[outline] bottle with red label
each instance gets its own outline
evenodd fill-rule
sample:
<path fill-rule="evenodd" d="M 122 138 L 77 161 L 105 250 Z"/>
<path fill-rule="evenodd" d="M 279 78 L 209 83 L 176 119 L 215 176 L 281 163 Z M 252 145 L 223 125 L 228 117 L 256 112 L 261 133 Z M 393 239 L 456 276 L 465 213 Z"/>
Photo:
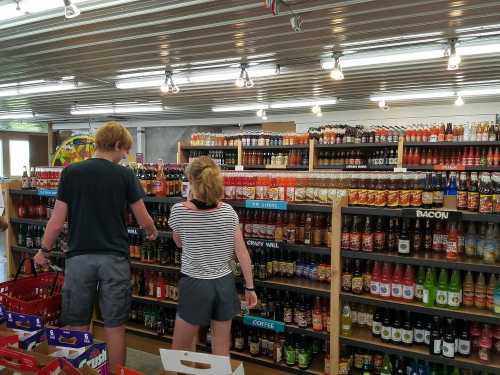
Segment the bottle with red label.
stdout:
<path fill-rule="evenodd" d="M 360 219 L 358 216 L 354 216 L 351 228 L 349 235 L 349 250 L 354 251 L 360 251 L 361 249 L 361 237 L 360 222 L 359 224 Z"/>
<path fill-rule="evenodd" d="M 415 284 L 416 286 L 414 271 L 413 267 L 410 265 L 406 265 L 405 273 L 404 275 L 403 282 L 403 286 L 402 299 L 406 301 L 413 301 L 415 296 Z"/>
<path fill-rule="evenodd" d="M 370 216 L 366 216 L 364 230 L 362 234 L 362 250 L 366 252 L 373 252 L 374 238 L 374 236 L 372 230 L 371 220 Z"/>
<path fill-rule="evenodd" d="M 379 296 L 380 294 L 381 271 L 381 267 L 380 262 L 376 261 L 375 261 L 372 272 L 372 276 L 370 282 L 370 294 L 374 295 L 375 296 Z"/>
<path fill-rule="evenodd" d="M 452 260 L 456 260 L 458 256 L 458 246 L 459 248 L 458 240 L 458 236 L 457 223 L 453 221 L 449 223 L 448 228 L 448 232 L 446 244 L 446 258 Z"/>
<path fill-rule="evenodd" d="M 403 267 L 402 265 L 398 263 L 395 267 L 392 277 L 391 284 L 391 295 L 392 299 L 397 300 L 401 300 L 403 295 Z"/>
<path fill-rule="evenodd" d="M 382 271 L 382 275 L 380 279 L 380 297 L 387 299 L 391 299 L 391 295 L 392 273 L 392 267 L 390 263 L 384 263 Z"/>

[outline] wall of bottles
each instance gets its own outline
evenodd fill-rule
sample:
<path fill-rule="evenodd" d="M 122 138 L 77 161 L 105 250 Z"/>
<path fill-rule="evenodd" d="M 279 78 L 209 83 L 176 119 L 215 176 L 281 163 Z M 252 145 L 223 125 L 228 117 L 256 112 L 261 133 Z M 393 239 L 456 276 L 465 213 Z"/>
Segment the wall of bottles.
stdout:
<path fill-rule="evenodd" d="M 222 167 L 231 167 L 236 165 L 238 161 L 238 156 L 236 150 L 189 150 L 188 155 L 188 163 L 191 163 L 193 159 L 202 156 L 207 156 L 211 158 L 218 165 Z"/>
<path fill-rule="evenodd" d="M 318 152 L 317 167 L 325 168 L 338 166 L 339 167 L 362 166 L 373 167 L 390 166 L 395 167 L 398 162 L 397 151 L 393 148 L 389 149 L 384 147 L 384 149 L 372 150 L 366 150 L 332 151 L 327 151 L 319 150 Z"/>
<path fill-rule="evenodd" d="M 243 165 L 251 169 L 254 166 L 261 166 L 281 168 L 295 168 L 302 167 L 307 168 L 309 163 L 308 150 L 293 150 L 271 151 L 256 151 L 244 150 L 242 158 Z"/>

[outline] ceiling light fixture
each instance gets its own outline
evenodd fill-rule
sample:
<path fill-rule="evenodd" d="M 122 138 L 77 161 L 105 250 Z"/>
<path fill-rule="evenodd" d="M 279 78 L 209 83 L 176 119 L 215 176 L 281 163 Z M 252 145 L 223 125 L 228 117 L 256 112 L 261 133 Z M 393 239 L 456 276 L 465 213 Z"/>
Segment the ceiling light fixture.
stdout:
<path fill-rule="evenodd" d="M 384 100 L 379 100 L 378 105 L 379 108 L 384 108 L 386 105 L 386 101 Z"/>
<path fill-rule="evenodd" d="M 314 105 L 311 109 L 311 110 L 313 114 L 318 114 L 316 113 L 321 112 L 321 107 L 318 105 Z"/>
<path fill-rule="evenodd" d="M 464 101 L 462 97 L 462 96 L 458 95 L 454 103 L 455 106 L 462 106 L 464 105 Z"/>
<path fill-rule="evenodd" d="M 162 112 L 165 108 L 160 104 L 150 103 L 146 104 L 132 103 L 119 103 L 112 105 L 75 106 L 71 109 L 71 115 L 87 115 L 110 114 L 116 114 L 139 113 L 158 112 Z"/>
<path fill-rule="evenodd" d="M 263 112 L 262 117 L 261 115 L 262 120 L 267 121 L 268 119 L 267 115 L 265 110 L 263 110 Z"/>
<path fill-rule="evenodd" d="M 384 101 L 387 102 L 418 99 L 426 99 L 437 98 L 454 97 L 456 94 L 452 91 L 429 91 L 425 92 L 406 93 L 396 94 L 398 93 L 372 96 L 370 98 L 371 101 L 378 102 Z"/>
<path fill-rule="evenodd" d="M 264 109 L 258 109 L 256 113 L 257 117 L 263 117 L 264 113 L 265 113 Z"/>
<path fill-rule="evenodd" d="M 180 91 L 179 87 L 175 84 L 172 77 L 173 77 L 173 73 L 171 71 L 165 70 L 165 79 L 164 81 L 160 87 L 161 92 L 165 94 L 167 94 L 171 93 L 176 94 L 180 92 Z"/>
<path fill-rule="evenodd" d="M 448 63 L 448 70 L 458 70 L 460 65 L 461 59 L 460 55 L 457 53 L 456 48 L 456 39 L 450 39 L 449 44 L 448 54 L 447 55 L 449 56 Z"/>
<path fill-rule="evenodd" d="M 265 104 L 250 104 L 248 105 L 242 105 L 228 106 L 212 107 L 212 111 L 215 112 L 231 112 L 236 111 L 234 112 L 241 111 L 256 111 L 262 109 L 262 110 L 270 108 L 269 107 L 269 105 Z"/>
<path fill-rule="evenodd" d="M 338 101 L 334 98 L 329 99 L 306 100 L 302 101 L 291 101 L 285 102 L 271 103 L 270 108 L 273 109 L 292 108 L 303 107 L 324 106 L 331 105 L 335 105 Z"/>
<path fill-rule="evenodd" d="M 31 112 L 0 112 L 0 120 L 7 120 L 26 119 L 32 119 L 36 116 Z"/>
<path fill-rule="evenodd" d="M 247 70 L 248 66 L 248 64 L 243 62 L 240 66 L 240 70 L 241 69 L 239 78 L 235 81 L 236 86 L 240 88 L 241 88 L 245 87 L 250 88 L 254 87 L 254 81 L 250 78 Z"/>
<path fill-rule="evenodd" d="M 342 69 L 342 67 L 340 63 L 340 55 L 338 54 L 334 54 L 334 65 L 332 70 L 330 74 L 331 78 L 335 80 L 342 80 L 344 79 L 344 75 Z"/>
<path fill-rule="evenodd" d="M 75 81 L 68 81 L 62 80 L 58 82 L 50 82 L 43 80 L 37 80 L 39 81 L 27 82 L 22 82 L 8 85 L 4 85 L 5 88 L 0 88 L 0 97 L 4 97 L 26 95 L 42 93 L 61 91 L 77 89 L 79 87 Z"/>
<path fill-rule="evenodd" d="M 78 7 L 74 4 L 73 4 L 71 0 L 63 0 L 64 2 L 65 17 L 68 19 L 74 18 L 80 15 L 80 11 Z"/>

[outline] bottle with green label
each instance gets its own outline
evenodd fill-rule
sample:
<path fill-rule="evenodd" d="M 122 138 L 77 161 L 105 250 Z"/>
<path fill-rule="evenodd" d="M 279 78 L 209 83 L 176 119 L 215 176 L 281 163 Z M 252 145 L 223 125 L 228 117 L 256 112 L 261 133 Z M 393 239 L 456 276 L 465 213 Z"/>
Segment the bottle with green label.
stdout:
<path fill-rule="evenodd" d="M 285 342 L 285 360 L 287 365 L 290 366 L 294 366 L 296 363 L 296 355 L 293 337 L 292 335 L 288 335 Z"/>
<path fill-rule="evenodd" d="M 496 314 L 500 314 L 500 277 L 497 278 L 496 286 L 494 292 L 494 311 Z"/>
<path fill-rule="evenodd" d="M 309 355 L 306 349 L 305 344 L 305 337 L 303 334 L 298 341 L 297 348 L 298 348 L 297 353 L 298 367 L 303 370 L 307 369 L 309 366 Z"/>
<path fill-rule="evenodd" d="M 448 307 L 456 309 L 460 306 L 462 299 L 462 293 L 460 273 L 458 270 L 453 270 L 451 278 L 448 288 Z"/>
<path fill-rule="evenodd" d="M 439 278 L 436 293 L 436 305 L 441 306 L 446 306 L 448 303 L 448 273 L 446 269 L 441 269 L 439 276 Z"/>
<path fill-rule="evenodd" d="M 423 303 L 428 307 L 434 306 L 436 295 L 436 276 L 435 271 L 431 268 L 427 268 L 426 275 L 424 283 L 423 292 Z"/>
<path fill-rule="evenodd" d="M 423 266 L 419 266 L 416 280 L 415 291 L 415 297 L 417 301 L 422 302 L 423 298 L 423 287 L 425 280 L 425 269 Z"/>
<path fill-rule="evenodd" d="M 392 375 L 393 367 L 392 369 L 392 364 L 388 355 L 387 353 L 386 355 L 385 353 L 382 367 L 380 371 L 380 375 Z"/>

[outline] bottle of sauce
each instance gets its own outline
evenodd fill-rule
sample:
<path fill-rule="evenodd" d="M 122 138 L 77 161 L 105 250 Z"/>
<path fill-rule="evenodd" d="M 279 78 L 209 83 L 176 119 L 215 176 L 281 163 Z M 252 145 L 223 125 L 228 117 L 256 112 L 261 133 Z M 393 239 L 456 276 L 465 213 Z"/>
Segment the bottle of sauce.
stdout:
<path fill-rule="evenodd" d="M 479 208 L 479 201 L 478 180 L 478 176 L 477 172 L 471 172 L 469 182 L 467 196 L 467 210 L 472 211 L 477 211 Z"/>
<path fill-rule="evenodd" d="M 486 305 L 486 284 L 485 277 L 483 273 L 479 273 L 474 288 L 474 306 L 478 308 L 479 309 L 485 309 Z"/>
<path fill-rule="evenodd" d="M 379 296 L 380 294 L 381 269 L 380 262 L 376 261 L 375 261 L 372 272 L 372 274 L 370 282 L 370 294 L 375 296 Z"/>
<path fill-rule="evenodd" d="M 366 252 L 373 252 L 374 246 L 374 236 L 372 232 L 372 227 L 370 219 L 370 216 L 366 216 L 364 230 L 362 236 L 362 250 Z"/>
<path fill-rule="evenodd" d="M 353 217 L 353 222 L 349 236 L 349 250 L 354 251 L 360 251 L 361 247 L 361 235 L 360 228 L 359 219 L 358 215 Z"/>
<path fill-rule="evenodd" d="M 276 224 L 274 234 L 274 240 L 278 242 L 282 242 L 284 239 L 284 232 L 283 215 L 279 210 L 276 215 Z"/>
<path fill-rule="evenodd" d="M 436 305 L 443 307 L 447 305 L 448 303 L 448 274 L 447 270 L 443 269 L 440 270 L 439 277 L 436 292 Z"/>
<path fill-rule="evenodd" d="M 485 172 L 480 174 L 480 178 L 478 190 L 479 190 L 479 213 L 493 213 L 493 192 L 494 194 L 490 173 Z"/>
<path fill-rule="evenodd" d="M 375 190 L 375 201 L 374 205 L 377 207 L 385 207 L 387 203 L 387 195 L 386 184 L 384 183 L 385 179 L 384 179 L 379 176 L 378 175 L 376 179 Z"/>
<path fill-rule="evenodd" d="M 448 306 L 449 307 L 454 309 L 459 307 L 462 300 L 462 287 L 461 283 L 460 274 L 458 270 L 453 270 L 452 275 L 448 288 L 447 298 Z"/>
<path fill-rule="evenodd" d="M 473 275 L 472 275 L 471 271 L 467 271 L 464 281 L 463 286 L 463 305 L 466 307 L 470 307 L 474 306 L 474 298 L 475 292 Z"/>
<path fill-rule="evenodd" d="M 419 266 L 417 274 L 417 277 L 415 285 L 415 299 L 420 302 L 422 302 L 423 298 L 423 292 L 425 279 L 426 273 L 425 275 L 425 270 L 423 266 Z"/>
<path fill-rule="evenodd" d="M 425 182 L 424 188 L 422 194 L 422 206 L 425 208 L 432 208 L 434 200 L 433 190 L 432 179 L 432 174 L 430 173 L 426 173 Z"/>
<path fill-rule="evenodd" d="M 296 230 L 296 242 L 300 244 L 305 244 L 305 233 L 306 217 L 306 213 L 301 213 L 298 222 Z"/>
<path fill-rule="evenodd" d="M 351 269 L 351 259 L 349 258 L 345 258 L 344 261 L 343 269 L 341 279 L 342 290 L 346 292 L 350 292 L 352 289 L 352 283 L 353 275 Z"/>
<path fill-rule="evenodd" d="M 361 262 L 360 258 L 355 260 L 355 265 L 354 270 L 352 276 L 352 292 L 356 294 L 361 294 L 363 291 L 363 278 L 361 268 Z"/>
<path fill-rule="evenodd" d="M 420 173 L 419 174 L 415 174 L 413 178 L 412 183 L 410 195 L 410 206 L 413 207 L 421 207 L 423 203 L 422 202 L 422 198 L 423 188 L 425 184 L 425 175 Z"/>
<path fill-rule="evenodd" d="M 380 279 L 380 297 L 388 299 L 391 297 L 392 272 L 392 268 L 390 263 L 384 263 L 382 271 L 382 275 Z"/>
<path fill-rule="evenodd" d="M 315 246 L 320 246 L 322 243 L 323 235 L 322 237 L 321 224 L 321 218 L 319 214 L 315 214 L 313 217 L 312 236 L 312 244 Z"/>
<path fill-rule="evenodd" d="M 402 299 L 406 301 L 413 301 L 415 296 L 415 278 L 414 274 L 413 267 L 409 265 L 406 265 L 405 274 L 404 273 L 403 284 Z"/>
<path fill-rule="evenodd" d="M 388 186 L 387 201 L 387 207 L 392 208 L 394 208 L 398 207 L 399 203 L 399 187 L 398 185 L 399 181 L 398 176 L 393 174 L 390 178 Z"/>
<path fill-rule="evenodd" d="M 350 248 L 350 232 L 351 216 L 344 215 L 342 218 L 343 222 L 342 226 L 341 239 L 341 250 L 349 250 Z"/>
<path fill-rule="evenodd" d="M 448 232 L 446 246 L 446 258 L 452 260 L 456 260 L 458 256 L 458 236 L 457 223 L 453 221 L 451 223 L 450 221 L 448 228 Z"/>
<path fill-rule="evenodd" d="M 402 265 L 398 263 L 395 267 L 391 282 L 391 295 L 392 299 L 396 300 L 400 300 L 402 299 L 403 291 L 403 270 Z"/>
<path fill-rule="evenodd" d="M 398 240 L 398 254 L 401 255 L 410 255 L 410 239 L 408 227 L 409 225 L 408 219 L 404 218 L 400 229 Z"/>
<path fill-rule="evenodd" d="M 375 228 L 375 231 L 373 235 L 373 250 L 376 252 L 383 252 L 385 249 L 385 233 L 384 228 L 383 217 L 382 216 L 378 216 Z"/>

